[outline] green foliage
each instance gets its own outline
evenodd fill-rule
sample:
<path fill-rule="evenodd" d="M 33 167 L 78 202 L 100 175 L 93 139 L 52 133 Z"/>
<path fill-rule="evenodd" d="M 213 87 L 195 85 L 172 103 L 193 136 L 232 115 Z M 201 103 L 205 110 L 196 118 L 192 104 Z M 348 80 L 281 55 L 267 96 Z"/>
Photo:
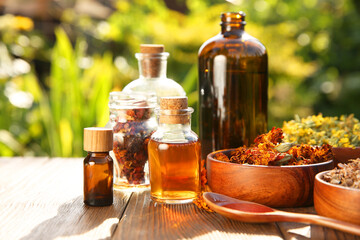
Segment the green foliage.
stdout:
<path fill-rule="evenodd" d="M 21 123 L 14 124 L 11 120 L 18 120 L 18 118 L 9 119 L 6 124 L 2 123 L 2 126 L 8 125 L 9 131 L 3 130 L 7 137 L 1 138 L 3 143 L 2 148 L 2 154 L 7 155 L 11 155 L 11 150 L 16 154 L 25 154 L 21 143 L 15 140 L 11 128 L 18 125 L 22 128 L 30 129 L 24 133 L 31 134 L 31 130 L 41 134 L 37 136 L 28 136 L 28 138 L 33 138 L 31 142 L 37 142 L 39 147 L 33 151 L 27 150 L 27 154 L 42 154 L 43 152 L 35 151 L 40 148 L 44 150 L 46 154 L 53 156 L 62 156 L 67 157 L 83 155 L 82 145 L 83 139 L 83 128 L 93 126 L 104 126 L 108 118 L 108 110 L 107 105 L 109 92 L 111 91 L 113 82 L 116 75 L 116 71 L 113 65 L 113 58 L 110 53 L 106 53 L 101 56 L 95 55 L 88 59 L 90 63 L 84 70 L 79 66 L 79 62 L 86 60 L 86 41 L 79 39 L 74 50 L 65 32 L 60 28 L 56 30 L 56 43 L 52 51 L 51 64 L 51 72 L 48 80 L 49 87 L 49 91 L 44 90 L 40 85 L 34 74 L 25 75 L 11 81 L 23 86 L 22 88 L 31 93 L 34 98 L 34 105 L 27 111 L 13 111 L 14 114 L 27 115 L 26 117 L 21 117 Z M 10 151 L 4 147 L 12 143 Z M 28 121 L 27 118 L 29 115 L 34 117 Z M 10 104 L 5 106 L 13 108 Z"/>
<path fill-rule="evenodd" d="M 168 76 L 182 84 L 189 98 L 190 105 L 195 108 L 192 124 L 196 130 L 197 122 L 197 53 L 202 43 L 219 32 L 220 12 L 243 10 L 247 15 L 246 31 L 264 43 L 269 53 L 269 127 L 282 125 L 282 121 L 291 119 L 296 113 L 302 117 L 322 112 L 326 115 L 337 115 L 354 113 L 358 118 L 360 111 L 358 107 L 360 87 L 359 81 L 360 47 L 360 4 L 355 0 L 303 0 L 290 0 L 286 1 L 274 0 L 231 0 L 232 3 L 220 0 L 198 0 L 186 1 L 187 10 L 183 12 L 169 9 L 164 0 L 141 1 L 119 0 L 113 2 L 114 11 L 108 19 L 103 20 L 93 19 L 88 16 L 77 14 L 74 9 L 66 9 L 63 14 L 61 25 L 55 32 L 56 40 L 55 44 L 36 30 L 32 30 L 28 20 L 7 15 L 1 17 L 0 32 L 1 41 L 0 48 L 0 106 L 8 116 L 0 118 L 0 155 L 25 155 L 78 156 L 82 155 L 82 128 L 90 126 L 103 126 L 108 120 L 108 111 L 107 104 L 109 92 L 113 90 L 121 90 L 123 86 L 138 76 L 137 63 L 133 53 L 138 52 L 140 43 L 163 43 L 170 54 L 168 65 Z M 32 102 L 31 106 L 19 107 L 9 100 L 11 91 L 24 93 Z M 15 61 L 22 59 L 32 66 L 29 71 L 14 71 L 4 75 L 2 69 L 16 66 Z M 41 72 L 35 70 L 39 65 L 40 60 Z"/>
<path fill-rule="evenodd" d="M 44 118 L 50 145 L 52 155 L 69 156 L 78 156 L 82 155 L 83 128 L 90 126 L 104 126 L 106 123 L 107 110 L 108 94 L 111 91 L 113 79 L 115 73 L 112 61 L 112 57 L 109 53 L 105 53 L 102 57 L 94 56 L 92 65 L 87 69 L 81 70 L 78 63 L 85 57 L 85 41 L 79 40 L 74 50 L 65 32 L 61 29 L 57 29 L 56 34 L 56 43 L 53 50 L 49 83 L 50 88 L 48 101 L 40 102 L 40 106 L 44 111 Z M 51 117 L 49 118 L 49 112 Z"/>

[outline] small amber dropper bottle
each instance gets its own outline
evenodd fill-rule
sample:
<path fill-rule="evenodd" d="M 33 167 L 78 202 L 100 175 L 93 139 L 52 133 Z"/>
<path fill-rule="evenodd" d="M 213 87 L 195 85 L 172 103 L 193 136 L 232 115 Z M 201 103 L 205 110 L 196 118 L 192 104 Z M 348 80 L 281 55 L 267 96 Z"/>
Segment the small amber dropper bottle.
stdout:
<path fill-rule="evenodd" d="M 105 206 L 113 204 L 113 161 L 109 154 L 113 147 L 113 136 L 112 129 L 106 128 L 84 128 L 84 150 L 88 152 L 88 154 L 84 160 L 84 204 L 91 206 Z"/>

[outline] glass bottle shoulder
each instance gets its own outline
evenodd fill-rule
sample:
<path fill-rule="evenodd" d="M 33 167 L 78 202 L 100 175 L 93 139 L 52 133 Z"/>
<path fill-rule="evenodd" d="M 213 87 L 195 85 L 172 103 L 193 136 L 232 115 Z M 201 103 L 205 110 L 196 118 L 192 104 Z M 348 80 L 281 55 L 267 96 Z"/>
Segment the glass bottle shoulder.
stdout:
<path fill-rule="evenodd" d="M 159 142 L 172 143 L 185 143 L 194 142 L 198 141 L 198 137 L 196 133 L 190 130 L 184 131 L 165 131 L 161 129 L 158 129 L 157 131 L 152 134 L 151 139 L 152 140 Z"/>
<path fill-rule="evenodd" d="M 253 37 L 244 31 L 243 30 L 233 35 L 228 35 L 220 33 L 213 37 L 208 40 L 200 47 L 198 55 L 200 58 L 206 56 L 214 56 L 222 54 L 225 55 L 230 56 L 234 54 L 238 56 L 239 54 L 245 57 L 250 57 L 255 56 L 255 57 L 268 55 L 265 46 L 257 39 Z"/>
<path fill-rule="evenodd" d="M 152 92 L 156 93 L 157 97 L 174 96 L 185 96 L 186 94 L 182 86 L 175 81 L 171 79 L 164 77 L 166 78 L 155 78 L 149 79 L 145 78 L 141 78 L 134 80 L 124 87 L 123 91 L 126 92 Z"/>
<path fill-rule="evenodd" d="M 102 164 L 110 162 L 113 162 L 113 160 L 109 154 L 109 152 L 89 152 L 85 158 L 84 161 L 84 163 L 88 163 L 93 162 L 95 164 Z"/>

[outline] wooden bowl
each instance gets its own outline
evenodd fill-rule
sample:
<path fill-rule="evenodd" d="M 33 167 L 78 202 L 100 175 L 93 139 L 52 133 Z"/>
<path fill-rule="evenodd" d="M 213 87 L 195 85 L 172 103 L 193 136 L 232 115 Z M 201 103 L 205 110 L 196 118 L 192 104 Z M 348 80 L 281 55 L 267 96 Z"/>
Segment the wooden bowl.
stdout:
<path fill-rule="evenodd" d="M 323 180 L 323 175 L 327 172 L 322 172 L 316 175 L 314 189 L 314 205 L 316 212 L 320 215 L 337 219 L 349 222 L 360 225 L 360 189 L 351 188 L 333 184 L 327 182 Z"/>
<path fill-rule="evenodd" d="M 309 206 L 313 204 L 313 190 L 315 175 L 320 172 L 334 168 L 333 161 L 329 161 L 310 165 L 286 166 L 275 166 L 247 165 L 224 162 L 214 159 L 215 154 L 221 152 L 227 155 L 235 149 L 223 150 L 211 153 L 207 157 L 207 174 L 208 184 L 212 192 L 223 194 L 237 199 L 259 203 L 272 207 L 292 207 Z"/>
<path fill-rule="evenodd" d="M 353 148 L 339 147 L 333 147 L 334 161 L 334 163 L 335 167 L 336 167 L 338 163 L 348 163 L 348 160 L 353 159 L 360 158 L 360 147 Z"/>

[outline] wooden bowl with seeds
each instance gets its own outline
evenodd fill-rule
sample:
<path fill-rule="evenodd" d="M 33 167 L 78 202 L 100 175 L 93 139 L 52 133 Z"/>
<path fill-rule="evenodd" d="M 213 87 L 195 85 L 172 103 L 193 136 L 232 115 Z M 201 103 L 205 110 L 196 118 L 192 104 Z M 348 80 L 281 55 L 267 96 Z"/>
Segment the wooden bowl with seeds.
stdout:
<path fill-rule="evenodd" d="M 320 215 L 337 219 L 349 222 L 356 224 L 359 224 L 360 229 L 360 189 L 358 188 L 351 187 L 335 184 L 330 180 L 325 181 L 326 178 L 329 178 L 329 173 L 334 170 L 318 173 L 315 178 L 314 189 L 314 205 L 316 212 Z M 345 179 L 344 185 L 355 186 L 354 181 L 350 179 Z M 360 174 L 359 172 L 355 174 Z"/>
<path fill-rule="evenodd" d="M 208 185 L 212 192 L 218 193 L 242 200 L 250 201 L 266 205 L 272 207 L 292 207 L 311 206 L 313 203 L 313 191 L 315 175 L 320 172 L 328 170 L 334 167 L 332 160 L 325 162 L 307 165 L 279 166 L 272 166 L 254 165 L 240 164 L 221 161 L 215 159 L 215 155 L 221 152 L 228 156 L 233 149 L 222 150 L 211 153 L 207 156 L 207 173 Z"/>

